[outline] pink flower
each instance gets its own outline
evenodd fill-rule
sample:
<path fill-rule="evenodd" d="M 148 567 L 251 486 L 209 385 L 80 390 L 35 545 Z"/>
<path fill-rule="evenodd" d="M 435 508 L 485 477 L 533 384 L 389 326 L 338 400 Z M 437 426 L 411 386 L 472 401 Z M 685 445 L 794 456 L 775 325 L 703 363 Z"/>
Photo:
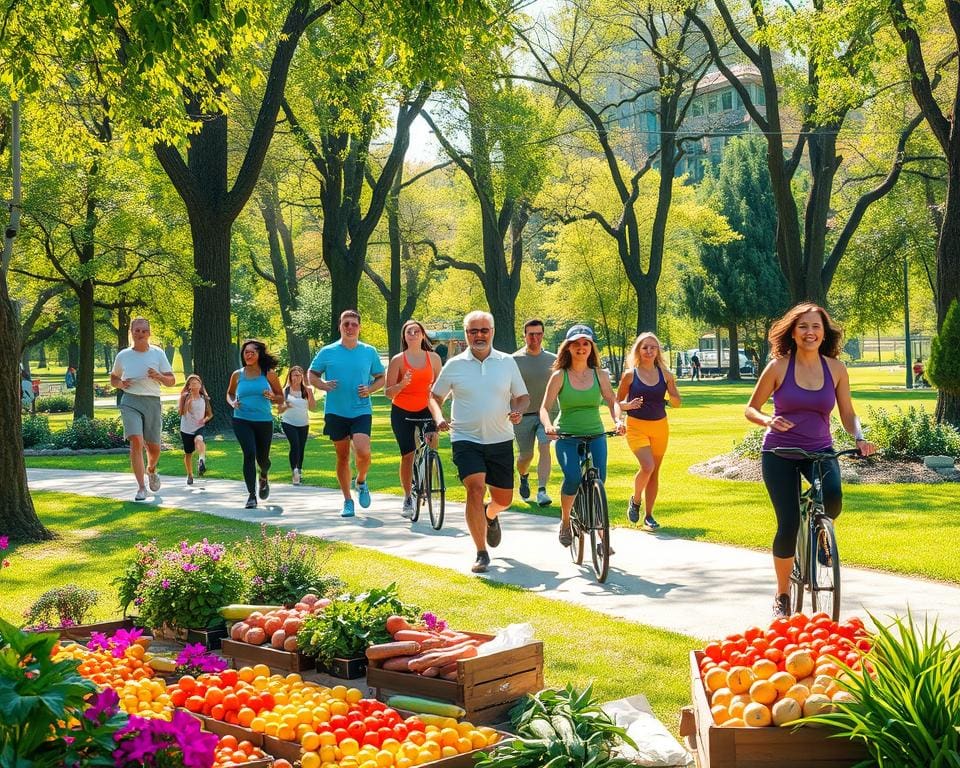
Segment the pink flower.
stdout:
<path fill-rule="evenodd" d="M 0 536 L 0 550 L 6 550 L 9 545 L 9 536 Z"/>
<path fill-rule="evenodd" d="M 164 589 L 169 589 L 171 584 L 170 580 L 165 578 L 166 579 L 163 579 L 161 583 L 161 587 Z"/>

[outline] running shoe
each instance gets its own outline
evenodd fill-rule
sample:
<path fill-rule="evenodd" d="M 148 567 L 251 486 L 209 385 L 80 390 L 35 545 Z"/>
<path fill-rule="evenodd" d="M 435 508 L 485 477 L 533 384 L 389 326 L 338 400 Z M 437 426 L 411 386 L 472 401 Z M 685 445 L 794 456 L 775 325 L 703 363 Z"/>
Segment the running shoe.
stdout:
<path fill-rule="evenodd" d="M 414 502 L 411 496 L 408 496 L 404 498 L 401 516 L 406 519 L 411 520 L 413 519 L 415 512 Z"/>
<path fill-rule="evenodd" d="M 356 487 L 360 506 L 365 509 L 370 507 L 371 503 L 371 497 L 367 482 L 357 482 Z"/>
<path fill-rule="evenodd" d="M 604 556 L 604 541 L 598 541 L 596 545 L 597 549 L 597 554 L 600 559 Z M 615 555 L 615 550 L 611 547 L 608 546 L 608 552 L 610 556 Z"/>
<path fill-rule="evenodd" d="M 148 484 L 151 491 L 155 492 L 159 490 L 161 486 L 161 482 L 158 474 L 154 469 L 153 471 L 147 470 Z"/>
<path fill-rule="evenodd" d="M 191 486 L 194 484 L 194 480 L 193 476 L 188 476 L 186 479 L 186 484 L 187 486 Z"/>
<path fill-rule="evenodd" d="M 552 504 L 552 500 L 550 496 L 546 492 L 545 488 L 539 488 L 536 499 L 538 505 L 542 507 L 550 506 Z"/>
<path fill-rule="evenodd" d="M 257 508 L 258 504 L 256 496 L 252 493 L 248 498 L 247 502 L 245 504 L 245 509 L 252 509 Z"/>
<path fill-rule="evenodd" d="M 529 474 L 521 474 L 519 477 L 519 491 L 520 497 L 524 500 L 530 499 L 531 491 L 529 481 Z"/>
<path fill-rule="evenodd" d="M 487 518 L 486 541 L 490 547 L 496 547 L 501 543 L 502 533 L 498 516 L 497 518 L 491 519 Z"/>
<path fill-rule="evenodd" d="M 292 470 L 292 485 L 301 485 L 301 471 L 296 468 Z"/>
<path fill-rule="evenodd" d="M 262 475 L 259 479 L 259 486 L 258 490 L 260 499 L 265 500 L 269 497 L 270 492 L 270 488 L 268 478 Z"/>
<path fill-rule="evenodd" d="M 341 513 L 341 517 L 346 518 L 351 518 L 355 516 L 355 511 L 354 502 L 351 498 L 350 500 L 344 500 L 343 507 Z"/>
<path fill-rule="evenodd" d="M 784 593 L 776 596 L 773 605 L 773 618 L 785 618 L 790 616 L 789 601 L 790 599 L 788 594 Z"/>
<path fill-rule="evenodd" d="M 477 551 L 476 561 L 471 568 L 472 573 L 483 573 L 487 572 L 489 566 L 490 560 L 488 553 L 484 550 Z"/>
<path fill-rule="evenodd" d="M 660 528 L 660 524 L 650 515 L 645 517 L 643 525 L 644 529 L 648 531 L 655 531 Z"/>
<path fill-rule="evenodd" d="M 628 504 L 628 508 L 627 512 L 629 521 L 634 524 L 639 522 L 640 510 L 638 504 L 634 501 L 633 497 L 631 497 Z"/>
<path fill-rule="evenodd" d="M 137 501 L 145 501 L 147 497 L 147 490 L 144 488 L 139 488 L 135 495 L 134 500 Z"/>
<path fill-rule="evenodd" d="M 201 457 L 198 461 L 198 474 L 202 477 L 205 473 L 206 469 L 205 462 L 204 458 Z"/>
<path fill-rule="evenodd" d="M 562 547 L 569 547 L 573 542 L 573 534 L 571 524 L 561 524 L 559 532 L 559 541 Z"/>

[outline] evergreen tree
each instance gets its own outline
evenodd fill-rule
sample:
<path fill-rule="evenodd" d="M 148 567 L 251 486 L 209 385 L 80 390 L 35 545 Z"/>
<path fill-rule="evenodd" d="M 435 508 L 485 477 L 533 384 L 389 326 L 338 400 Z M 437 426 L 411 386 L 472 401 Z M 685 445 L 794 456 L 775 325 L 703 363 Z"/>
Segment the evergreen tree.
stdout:
<path fill-rule="evenodd" d="M 928 378 L 940 391 L 953 395 L 960 395 L 960 305 L 955 299 L 951 304 L 938 334 L 933 338 L 927 373 Z M 938 398 L 937 421 L 947 421 L 960 428 L 960 413 L 943 407 L 944 398 Z M 956 397 L 949 401 L 956 404 Z"/>
<path fill-rule="evenodd" d="M 730 356 L 729 379 L 739 379 L 739 327 L 745 323 L 759 321 L 765 326 L 770 319 L 782 313 L 789 303 L 787 288 L 777 262 L 776 249 L 776 213 L 765 156 L 765 143 L 760 137 L 750 136 L 732 139 L 725 148 L 721 162 L 715 173 L 704 182 L 703 193 L 742 238 L 722 245 L 702 244 L 699 256 L 702 270 L 684 275 L 683 282 L 685 304 L 692 316 L 713 326 L 727 328 L 730 339 Z"/>

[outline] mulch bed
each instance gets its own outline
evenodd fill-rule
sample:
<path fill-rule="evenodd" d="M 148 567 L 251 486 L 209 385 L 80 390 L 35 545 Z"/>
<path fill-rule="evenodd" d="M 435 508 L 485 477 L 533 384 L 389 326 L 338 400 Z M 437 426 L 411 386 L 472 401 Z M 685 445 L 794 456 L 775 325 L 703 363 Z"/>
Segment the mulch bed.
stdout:
<path fill-rule="evenodd" d="M 960 472 L 955 467 L 952 474 L 940 473 L 933 469 L 928 468 L 921 462 L 878 459 L 860 460 L 843 457 L 840 462 L 844 482 L 869 484 L 910 483 L 936 484 L 946 482 L 960 482 Z M 761 481 L 761 471 L 759 459 L 748 458 L 729 453 L 720 455 L 691 466 L 689 472 L 698 476 L 748 482 Z"/>

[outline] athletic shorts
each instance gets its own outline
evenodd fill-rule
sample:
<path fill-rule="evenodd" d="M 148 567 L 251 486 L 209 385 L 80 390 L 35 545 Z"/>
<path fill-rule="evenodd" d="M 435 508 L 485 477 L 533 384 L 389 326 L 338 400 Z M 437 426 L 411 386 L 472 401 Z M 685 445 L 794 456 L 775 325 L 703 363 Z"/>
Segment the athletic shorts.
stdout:
<path fill-rule="evenodd" d="M 372 416 L 368 414 L 354 417 L 345 417 L 334 414 L 325 414 L 324 419 L 324 426 L 323 433 L 328 436 L 332 441 L 337 442 L 348 438 L 356 434 L 363 434 L 370 436 L 372 428 Z"/>
<path fill-rule="evenodd" d="M 513 440 L 491 444 L 483 444 L 467 441 L 456 441 L 452 443 L 452 456 L 461 481 L 469 475 L 482 473 L 486 475 L 485 484 L 493 487 L 512 490 L 514 486 L 514 465 Z"/>
<path fill-rule="evenodd" d="M 627 416 L 626 422 L 626 437 L 629 448 L 634 453 L 641 448 L 649 446 L 654 457 L 661 457 L 665 455 L 669 436 L 669 426 L 667 417 L 656 420 L 645 420 Z"/>
<path fill-rule="evenodd" d="M 393 404 L 391 411 L 391 426 L 397 442 L 401 456 L 414 452 L 416 448 L 416 441 L 415 436 L 419 425 L 406 419 L 431 419 L 426 429 L 427 433 L 436 432 L 436 426 L 432 419 L 429 409 L 424 409 L 417 411 L 408 411 Z"/>
<path fill-rule="evenodd" d="M 184 449 L 184 453 L 189 454 L 195 453 L 196 445 L 196 438 L 198 437 L 203 438 L 203 429 L 198 429 L 195 433 L 189 434 L 181 431 L 180 434 Z"/>
<path fill-rule="evenodd" d="M 161 409 L 161 401 L 159 397 L 133 394 L 123 392 L 119 405 L 125 438 L 129 440 L 132 436 L 142 436 L 145 442 L 158 445 L 161 441 L 162 426 Z"/>
<path fill-rule="evenodd" d="M 514 432 L 520 458 L 533 456 L 535 442 L 541 445 L 550 443 L 541 422 L 539 413 L 522 414 L 520 422 L 514 426 Z"/>

